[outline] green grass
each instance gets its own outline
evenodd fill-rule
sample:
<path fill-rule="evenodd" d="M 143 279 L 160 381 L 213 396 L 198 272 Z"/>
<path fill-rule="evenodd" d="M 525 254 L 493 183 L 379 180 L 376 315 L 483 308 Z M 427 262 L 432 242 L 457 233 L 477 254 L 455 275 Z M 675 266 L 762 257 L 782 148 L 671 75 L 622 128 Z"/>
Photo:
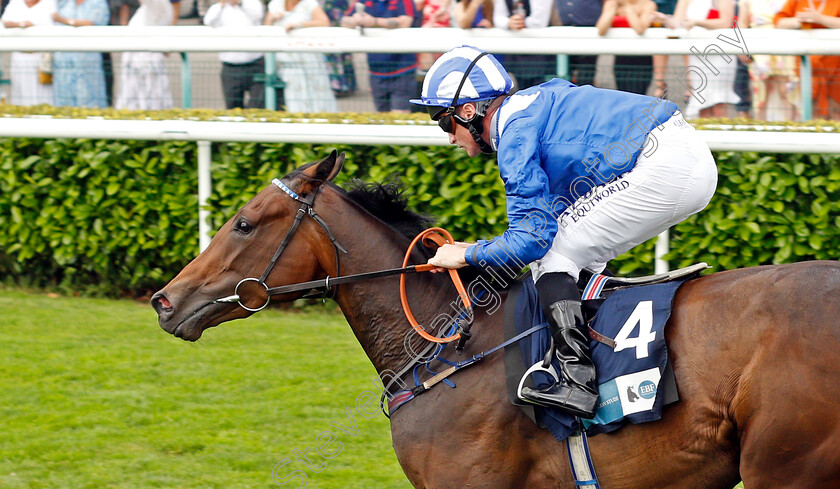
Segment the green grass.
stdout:
<path fill-rule="evenodd" d="M 345 410 L 362 391 L 372 391 L 375 372 L 341 316 L 320 311 L 296 312 L 265 311 L 249 319 L 208 330 L 198 343 L 188 344 L 161 331 L 151 307 L 139 302 L 57 297 L 0 288 L 0 487 L 7 489 L 32 488 L 276 488 L 271 472 L 282 459 L 292 460 L 276 472 L 281 479 L 296 470 L 306 471 L 308 488 L 410 488 L 393 454 L 387 420 L 381 415 L 369 420 L 355 413 L 349 421 Z M 316 454 L 315 439 L 327 429 L 339 436 L 329 450 L 343 444 L 341 453 L 328 460 Z M 327 464 L 317 473 L 298 460 L 293 452 L 306 453 L 313 464 Z M 354 436 L 330 427 L 333 422 L 348 426 L 354 420 L 359 434 Z M 290 478 L 285 487 L 300 487 L 302 478 Z"/>
<path fill-rule="evenodd" d="M 0 288 L 0 488 L 140 489 L 149 488 L 281 488 L 271 479 L 275 466 L 286 458 L 290 461 L 275 472 L 278 479 L 287 478 L 284 487 L 302 487 L 296 469 L 306 473 L 306 488 L 410 489 L 392 450 L 387 419 L 380 415 L 372 419 L 344 412 L 361 392 L 374 391 L 375 373 L 341 315 L 315 309 L 304 312 L 265 311 L 250 318 L 208 330 L 198 343 L 186 343 L 165 333 L 157 325 L 156 316 L 147 304 L 129 301 L 59 297 Z M 338 437 L 327 450 L 342 450 L 330 460 L 316 454 L 316 437 L 328 429 Z M 352 435 L 333 427 L 333 423 L 351 428 L 354 421 L 358 434 Z M 305 454 L 319 472 L 307 467 L 294 453 Z"/>

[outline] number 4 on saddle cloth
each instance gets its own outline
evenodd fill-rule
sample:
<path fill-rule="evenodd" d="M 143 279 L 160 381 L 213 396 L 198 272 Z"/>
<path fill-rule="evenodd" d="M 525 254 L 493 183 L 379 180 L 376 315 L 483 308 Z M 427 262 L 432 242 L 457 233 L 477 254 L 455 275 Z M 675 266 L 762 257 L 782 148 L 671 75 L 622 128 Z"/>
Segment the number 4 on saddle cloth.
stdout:
<path fill-rule="evenodd" d="M 614 431 L 628 422 L 636 424 L 660 419 L 663 405 L 678 401 L 676 385 L 668 357 L 663 328 L 670 316 L 673 299 L 679 287 L 708 267 L 704 262 L 690 267 L 649 277 L 623 278 L 592 275 L 582 293 L 585 319 L 592 331 L 590 345 L 599 387 L 599 401 L 595 419 L 581 420 L 588 435 Z M 526 371 L 531 370 L 523 384 L 533 388 L 544 388 L 554 382 L 552 375 L 538 368 L 550 344 L 550 331 L 547 327 L 504 349 L 508 390 L 511 401 L 520 407 L 538 425 L 551 431 L 558 441 L 563 441 L 578 430 L 578 419 L 562 410 L 545 408 L 521 401 L 518 397 Z M 537 292 L 532 279 L 528 276 L 511 287 L 505 307 L 505 337 L 509 338 L 547 321 L 538 302 Z M 561 371 L 555 359 L 554 372 Z"/>

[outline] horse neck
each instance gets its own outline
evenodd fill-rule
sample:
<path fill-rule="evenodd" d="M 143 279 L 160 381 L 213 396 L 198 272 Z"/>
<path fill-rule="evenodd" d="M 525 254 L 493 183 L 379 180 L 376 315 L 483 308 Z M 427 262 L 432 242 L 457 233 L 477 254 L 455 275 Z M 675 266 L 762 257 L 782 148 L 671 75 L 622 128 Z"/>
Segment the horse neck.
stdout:
<path fill-rule="evenodd" d="M 399 276 L 394 276 L 339 285 L 335 298 L 358 340 L 378 372 L 397 371 L 410 360 L 411 356 L 404 344 L 407 335 L 416 336 L 406 318 L 401 305 L 399 293 Z M 329 210 L 320 211 L 331 227 L 338 241 L 348 250 L 347 254 L 340 253 L 340 273 L 346 275 L 401 267 L 405 252 L 410 242 L 405 236 L 365 211 L 342 196 L 335 195 L 344 201 L 340 206 L 329 205 Z M 407 293 L 414 315 L 421 324 L 428 325 L 436 315 L 446 311 L 457 296 L 453 288 L 446 283 L 446 274 L 419 273 L 406 275 Z M 412 263 L 419 263 L 422 258 L 417 254 Z M 338 199 L 329 199 L 332 203 Z"/>

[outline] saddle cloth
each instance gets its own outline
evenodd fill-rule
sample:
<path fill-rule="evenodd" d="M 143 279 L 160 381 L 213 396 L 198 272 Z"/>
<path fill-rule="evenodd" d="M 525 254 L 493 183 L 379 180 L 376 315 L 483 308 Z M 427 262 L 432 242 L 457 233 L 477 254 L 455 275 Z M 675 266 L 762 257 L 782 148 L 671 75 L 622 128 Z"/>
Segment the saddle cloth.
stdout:
<path fill-rule="evenodd" d="M 612 292 L 605 301 L 584 301 L 584 309 L 592 309 L 602 302 L 590 325 L 597 332 L 616 340 L 616 350 L 600 342 L 590 341 L 592 357 L 595 363 L 599 388 L 599 405 L 594 420 L 582 420 L 583 427 L 589 435 L 614 431 L 627 423 L 641 423 L 661 419 L 662 406 L 678 400 L 673 372 L 669 364 L 664 334 L 664 326 L 670 316 L 673 297 L 678 289 L 690 276 L 669 282 L 619 289 Z M 575 417 L 561 410 L 544 408 L 523 402 L 516 397 L 517 386 L 525 370 L 542 359 L 550 344 L 551 331 L 547 327 L 506 348 L 505 357 L 509 397 L 538 425 L 551 431 L 558 441 L 563 441 L 579 428 Z M 505 307 L 506 337 L 510 338 L 534 326 L 548 323 L 539 304 L 535 286 L 529 275 L 511 288 Z M 525 385 L 538 388 L 548 387 L 554 381 L 551 376 L 542 372 L 534 372 Z M 555 359 L 554 366 L 559 374 L 559 365 Z"/>

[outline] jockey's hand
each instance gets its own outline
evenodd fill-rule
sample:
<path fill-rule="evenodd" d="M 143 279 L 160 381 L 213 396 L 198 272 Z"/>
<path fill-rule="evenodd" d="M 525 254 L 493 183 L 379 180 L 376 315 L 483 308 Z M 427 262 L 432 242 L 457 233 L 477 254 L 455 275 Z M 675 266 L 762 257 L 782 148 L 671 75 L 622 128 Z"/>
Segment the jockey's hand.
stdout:
<path fill-rule="evenodd" d="M 435 256 L 428 260 L 429 264 L 446 269 L 456 269 L 461 268 L 467 265 L 465 258 L 465 250 L 470 244 L 468 243 L 456 242 L 456 244 L 445 244 L 438 248 Z M 437 271 L 445 271 L 443 270 L 434 270 Z"/>

